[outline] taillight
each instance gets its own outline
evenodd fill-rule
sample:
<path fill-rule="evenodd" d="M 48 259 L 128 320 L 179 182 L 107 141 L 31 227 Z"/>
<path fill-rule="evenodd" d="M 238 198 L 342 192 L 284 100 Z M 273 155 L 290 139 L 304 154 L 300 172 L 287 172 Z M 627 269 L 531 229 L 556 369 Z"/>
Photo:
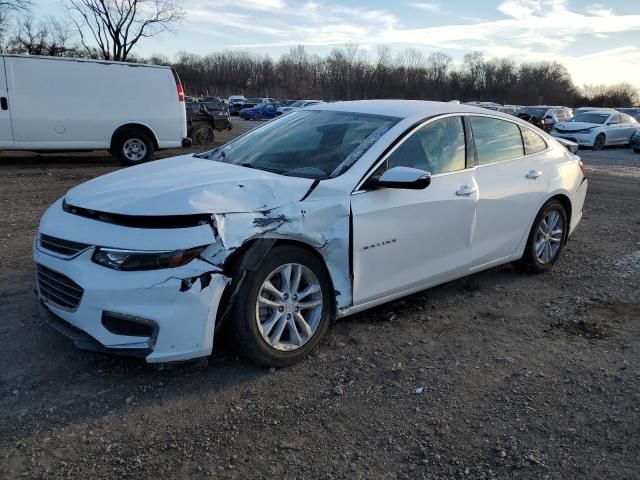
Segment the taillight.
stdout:
<path fill-rule="evenodd" d="M 586 177 L 586 173 L 585 169 L 584 164 L 580 159 L 579 162 L 579 166 L 583 175 L 583 177 Z"/>
<path fill-rule="evenodd" d="M 180 102 L 184 102 L 185 100 L 185 96 L 183 88 L 181 83 L 177 83 L 176 85 L 177 87 L 178 99 Z"/>

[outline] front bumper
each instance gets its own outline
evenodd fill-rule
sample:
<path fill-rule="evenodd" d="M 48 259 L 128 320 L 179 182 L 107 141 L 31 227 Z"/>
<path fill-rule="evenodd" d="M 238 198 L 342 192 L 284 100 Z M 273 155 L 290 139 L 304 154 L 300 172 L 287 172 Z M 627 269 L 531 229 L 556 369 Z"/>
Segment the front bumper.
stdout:
<path fill-rule="evenodd" d="M 587 146 L 592 147 L 594 143 L 595 139 L 595 135 L 591 133 L 580 133 L 574 132 L 566 133 L 562 133 L 555 131 L 551 131 L 551 135 L 554 137 L 561 138 L 572 141 L 582 146 Z"/>
<path fill-rule="evenodd" d="M 209 355 L 212 351 L 215 323 L 221 297 L 230 279 L 209 263 L 196 259 L 184 266 L 170 269 L 122 272 L 103 267 L 92 262 L 93 247 L 71 259 L 59 258 L 39 249 L 34 245 L 34 262 L 70 279 L 83 289 L 82 297 L 76 309 L 65 308 L 43 295 L 36 278 L 36 291 L 49 323 L 64 334 L 72 338 L 80 348 L 140 356 L 150 363 L 186 360 Z M 132 319 L 154 325 L 153 332 L 145 336 L 115 333 L 104 325 L 105 313 Z"/>

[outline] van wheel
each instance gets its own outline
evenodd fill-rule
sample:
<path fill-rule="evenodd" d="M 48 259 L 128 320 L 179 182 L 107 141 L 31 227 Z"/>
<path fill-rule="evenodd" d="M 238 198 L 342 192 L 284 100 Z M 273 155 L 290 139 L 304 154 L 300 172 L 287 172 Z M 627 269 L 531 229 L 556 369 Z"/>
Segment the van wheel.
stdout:
<path fill-rule="evenodd" d="M 193 143 L 196 145 L 208 145 L 214 143 L 214 131 L 212 127 L 208 126 L 200 126 L 195 128 L 192 134 Z"/>
<path fill-rule="evenodd" d="M 126 165 L 134 165 L 146 162 L 151 158 L 154 152 L 154 145 L 152 141 L 145 132 L 134 130 L 126 130 L 118 135 L 114 142 L 114 146 L 113 151 L 118 158 Z"/>
<path fill-rule="evenodd" d="M 230 323 L 230 333 L 242 355 L 263 366 L 286 367 L 302 360 L 316 348 L 327 331 L 330 322 L 331 294 L 329 277 L 321 261 L 303 249 L 287 244 L 273 248 L 255 271 L 248 271 L 239 288 L 237 297 L 233 302 Z"/>

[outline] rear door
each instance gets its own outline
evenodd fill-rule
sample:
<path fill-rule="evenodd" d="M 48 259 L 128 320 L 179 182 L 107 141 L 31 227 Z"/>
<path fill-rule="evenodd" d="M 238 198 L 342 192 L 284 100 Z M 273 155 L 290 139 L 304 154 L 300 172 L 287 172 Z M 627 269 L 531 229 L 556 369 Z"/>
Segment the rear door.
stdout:
<path fill-rule="evenodd" d="M 8 87 L 6 78 L 5 63 L 5 57 L 0 57 L 0 148 L 4 148 L 13 147 L 14 143 L 11 119 L 11 114 Z"/>
<path fill-rule="evenodd" d="M 504 259 L 514 254 L 524 235 L 528 235 L 529 226 L 545 198 L 549 181 L 549 174 L 545 166 L 545 152 L 548 148 L 545 140 L 534 130 L 506 120 L 484 116 L 470 116 L 478 160 L 475 177 L 479 188 L 479 196 L 476 221 L 472 244 L 472 268 L 479 268 Z"/>
<path fill-rule="evenodd" d="M 387 296 L 447 280 L 468 270 L 471 258 L 471 235 L 477 199 L 473 165 L 467 168 L 464 124 L 460 116 L 450 116 L 431 121 L 412 132 L 394 149 L 371 176 L 379 176 L 387 169 L 399 166 L 418 168 L 432 173 L 431 185 L 422 190 L 395 189 L 359 190 L 353 193 L 351 201 L 353 225 L 353 292 L 354 304 L 362 304 Z"/>

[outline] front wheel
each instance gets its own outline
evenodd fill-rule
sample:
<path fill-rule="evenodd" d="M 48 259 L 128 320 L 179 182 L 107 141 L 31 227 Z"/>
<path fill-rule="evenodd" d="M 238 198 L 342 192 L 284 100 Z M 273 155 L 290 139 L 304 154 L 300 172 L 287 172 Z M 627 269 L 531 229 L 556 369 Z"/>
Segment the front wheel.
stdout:
<path fill-rule="evenodd" d="M 232 307 L 232 316 L 230 324 L 231 334 L 240 349 L 240 353 L 262 366 L 285 367 L 301 361 L 315 349 L 327 331 L 330 319 L 331 295 L 329 277 L 323 264 L 317 257 L 300 247 L 281 245 L 273 248 L 257 270 L 247 272 Z M 235 278 L 242 277 L 236 273 Z"/>
<path fill-rule="evenodd" d="M 549 271 L 560 256 L 566 242 L 569 229 L 565 208 L 559 200 L 550 200 L 543 207 L 538 214 L 531 229 L 523 257 L 516 265 L 526 270 L 535 273 L 543 273 Z"/>
<path fill-rule="evenodd" d="M 604 134 L 600 133 L 601 134 L 598 134 L 594 141 L 593 148 L 595 150 L 602 150 L 604 147 L 606 142 L 606 138 Z"/>

